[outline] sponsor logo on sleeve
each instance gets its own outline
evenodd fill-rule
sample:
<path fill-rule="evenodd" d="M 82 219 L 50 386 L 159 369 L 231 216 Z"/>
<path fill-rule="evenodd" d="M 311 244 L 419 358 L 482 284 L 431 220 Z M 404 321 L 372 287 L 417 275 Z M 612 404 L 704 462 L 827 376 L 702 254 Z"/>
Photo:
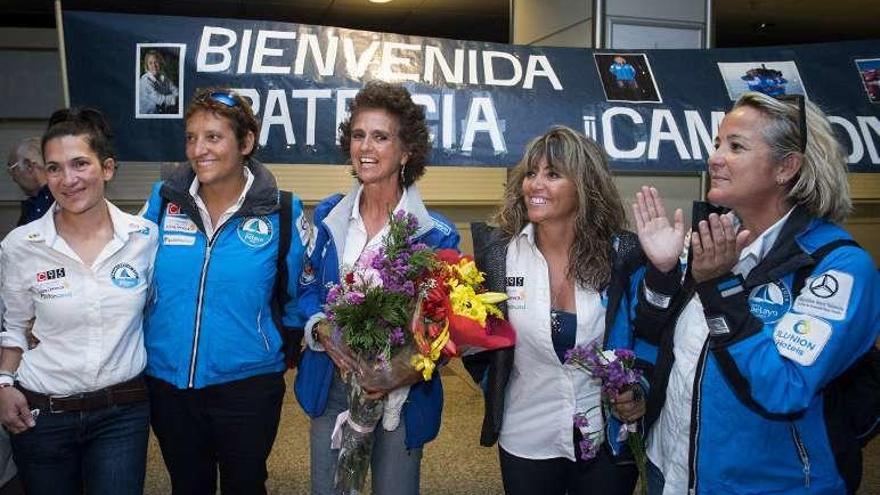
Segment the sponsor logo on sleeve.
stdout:
<path fill-rule="evenodd" d="M 239 225 L 237 231 L 239 239 L 245 244 L 251 247 L 260 247 L 264 246 L 270 242 L 273 236 L 273 230 L 272 225 L 268 218 L 262 216 L 260 217 L 248 217 L 243 219 Z"/>
<path fill-rule="evenodd" d="M 832 328 L 828 322 L 810 315 L 789 313 L 783 317 L 774 330 L 774 340 L 780 355 L 785 357 L 804 366 L 810 366 L 815 362 L 832 334 Z"/>
<path fill-rule="evenodd" d="M 765 323 L 774 323 L 782 318 L 792 308 L 792 299 L 790 290 L 781 281 L 777 280 L 758 286 L 752 289 L 749 296 L 749 302 L 751 313 Z"/>
<path fill-rule="evenodd" d="M 126 289 L 135 287 L 140 283 L 141 279 L 137 270 L 131 265 L 127 263 L 119 263 L 112 268 L 110 276 L 112 282 L 115 286 Z"/>
<path fill-rule="evenodd" d="M 799 312 L 838 321 L 845 319 L 852 294 L 854 280 L 852 275 L 838 270 L 829 270 L 818 275 L 807 279 L 804 287 L 796 299 L 794 305 L 794 309 Z"/>

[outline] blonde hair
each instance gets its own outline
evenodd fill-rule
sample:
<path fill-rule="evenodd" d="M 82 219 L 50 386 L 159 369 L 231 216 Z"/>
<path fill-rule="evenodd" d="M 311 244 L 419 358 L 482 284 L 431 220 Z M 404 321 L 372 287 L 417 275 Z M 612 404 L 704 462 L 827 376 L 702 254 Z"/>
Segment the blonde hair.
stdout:
<path fill-rule="evenodd" d="M 800 170 L 788 184 L 787 199 L 791 204 L 803 207 L 813 216 L 840 223 L 844 221 L 852 209 L 847 172 L 846 155 L 825 114 L 818 106 L 809 101 L 804 102 L 807 136 L 801 136 L 799 103 L 793 100 L 780 100 L 758 92 L 746 92 L 738 99 L 733 108 L 750 107 L 760 112 L 768 122 L 762 131 L 765 142 L 771 147 L 775 161 L 780 162 L 792 154 L 801 154 L 802 160 Z M 806 141 L 805 152 L 800 152 L 804 137 Z"/>
<path fill-rule="evenodd" d="M 565 126 L 554 126 L 546 133 L 530 142 L 522 159 L 510 173 L 503 205 L 495 216 L 495 220 L 507 237 L 514 237 L 529 223 L 522 187 L 524 178 L 528 172 L 536 170 L 542 160 L 563 176 L 573 181 L 577 192 L 577 208 L 575 222 L 575 239 L 570 249 L 567 273 L 583 286 L 599 290 L 611 279 L 613 237 L 626 227 L 626 219 L 623 204 L 613 180 L 603 151 L 593 140 Z"/>

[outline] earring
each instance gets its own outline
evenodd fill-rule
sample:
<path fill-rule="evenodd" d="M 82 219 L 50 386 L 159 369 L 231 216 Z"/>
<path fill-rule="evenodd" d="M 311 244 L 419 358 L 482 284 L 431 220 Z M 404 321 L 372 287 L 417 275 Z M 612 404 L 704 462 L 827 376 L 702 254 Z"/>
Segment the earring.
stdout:
<path fill-rule="evenodd" d="M 400 169 L 400 178 L 401 182 L 404 182 L 405 180 L 405 173 L 406 165 L 407 164 L 403 163 Z"/>
<path fill-rule="evenodd" d="M 785 181 L 783 178 L 777 178 L 776 181 L 777 185 L 781 186 L 782 185 L 786 182 Z"/>

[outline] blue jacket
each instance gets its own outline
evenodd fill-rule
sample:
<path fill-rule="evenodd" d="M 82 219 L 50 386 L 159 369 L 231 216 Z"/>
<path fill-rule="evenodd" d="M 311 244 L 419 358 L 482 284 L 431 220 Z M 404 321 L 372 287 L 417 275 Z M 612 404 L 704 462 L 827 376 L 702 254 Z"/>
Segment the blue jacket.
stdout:
<path fill-rule="evenodd" d="M 322 311 L 327 294 L 328 285 L 340 282 L 339 257 L 344 248 L 345 237 L 355 197 L 354 193 L 344 196 L 337 194 L 324 199 L 315 209 L 314 222 L 317 232 L 314 246 L 310 246 L 310 265 L 313 272 L 301 278 L 300 312 L 304 315 L 313 315 Z M 412 386 L 403 408 L 403 419 L 406 429 L 406 445 L 408 449 L 417 448 L 434 439 L 439 431 L 443 400 L 443 393 L 439 373 L 435 373 L 432 379 Z M 299 403 L 310 417 L 319 417 L 324 413 L 335 367 L 332 361 L 325 353 L 305 349 L 295 381 L 295 392 Z M 453 224 L 440 214 L 426 209 L 415 186 L 411 186 L 407 191 L 407 211 L 416 216 L 419 226 L 416 235 L 417 239 L 433 248 L 458 248 L 459 236 Z"/>
<path fill-rule="evenodd" d="M 152 291 L 146 312 L 144 328 L 148 361 L 146 373 L 181 388 L 201 388 L 285 369 L 279 324 L 285 327 L 302 327 L 303 319 L 297 311 L 298 285 L 309 231 L 299 198 L 293 197 L 291 239 L 287 261 L 289 299 L 280 315 L 274 315 L 271 306 L 276 278 L 279 237 L 279 195 L 273 175 L 257 161 L 251 161 L 248 166 L 254 176 L 253 184 L 239 210 L 215 232 L 213 240 L 207 240 L 198 210 L 188 191 L 195 174 L 187 167 L 181 167 L 168 180 L 155 184 L 143 215 L 158 224 L 160 243 L 156 257 Z"/>
<path fill-rule="evenodd" d="M 811 255 L 820 247 L 838 239 L 851 239 L 843 229 L 826 221 L 809 217 L 801 208 L 795 208 L 765 259 L 751 271 L 746 279 L 731 274 L 695 285 L 711 331 L 698 361 L 693 397 L 690 443 L 690 488 L 699 494 L 733 493 L 744 494 L 847 493 L 843 472 L 860 466 L 846 466 L 837 456 L 846 447 L 832 432 L 832 423 L 840 418 L 829 417 L 824 402 L 824 388 L 873 346 L 880 332 L 880 278 L 869 255 L 859 247 L 847 246 L 833 250 L 818 262 Z M 648 420 L 654 420 L 666 397 L 662 392 L 649 397 Z M 666 330 L 661 355 L 670 356 L 674 320 Z M 808 273 L 804 287 L 796 295 L 791 288 L 798 270 Z M 665 382 L 672 362 L 658 368 L 657 382 Z M 692 292 L 684 289 L 679 306 L 685 305 Z"/>

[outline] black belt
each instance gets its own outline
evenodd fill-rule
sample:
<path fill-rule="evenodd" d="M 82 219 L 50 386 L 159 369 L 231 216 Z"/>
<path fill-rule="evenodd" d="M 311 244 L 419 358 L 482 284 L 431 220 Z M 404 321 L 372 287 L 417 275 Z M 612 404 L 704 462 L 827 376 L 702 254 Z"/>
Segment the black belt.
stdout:
<path fill-rule="evenodd" d="M 87 411 L 106 408 L 115 405 L 122 405 L 145 401 L 149 398 L 143 376 L 140 375 L 130 380 L 95 391 L 61 397 L 55 397 L 34 392 L 17 385 L 18 389 L 22 392 L 31 408 L 37 408 L 44 412 L 54 413 Z"/>

